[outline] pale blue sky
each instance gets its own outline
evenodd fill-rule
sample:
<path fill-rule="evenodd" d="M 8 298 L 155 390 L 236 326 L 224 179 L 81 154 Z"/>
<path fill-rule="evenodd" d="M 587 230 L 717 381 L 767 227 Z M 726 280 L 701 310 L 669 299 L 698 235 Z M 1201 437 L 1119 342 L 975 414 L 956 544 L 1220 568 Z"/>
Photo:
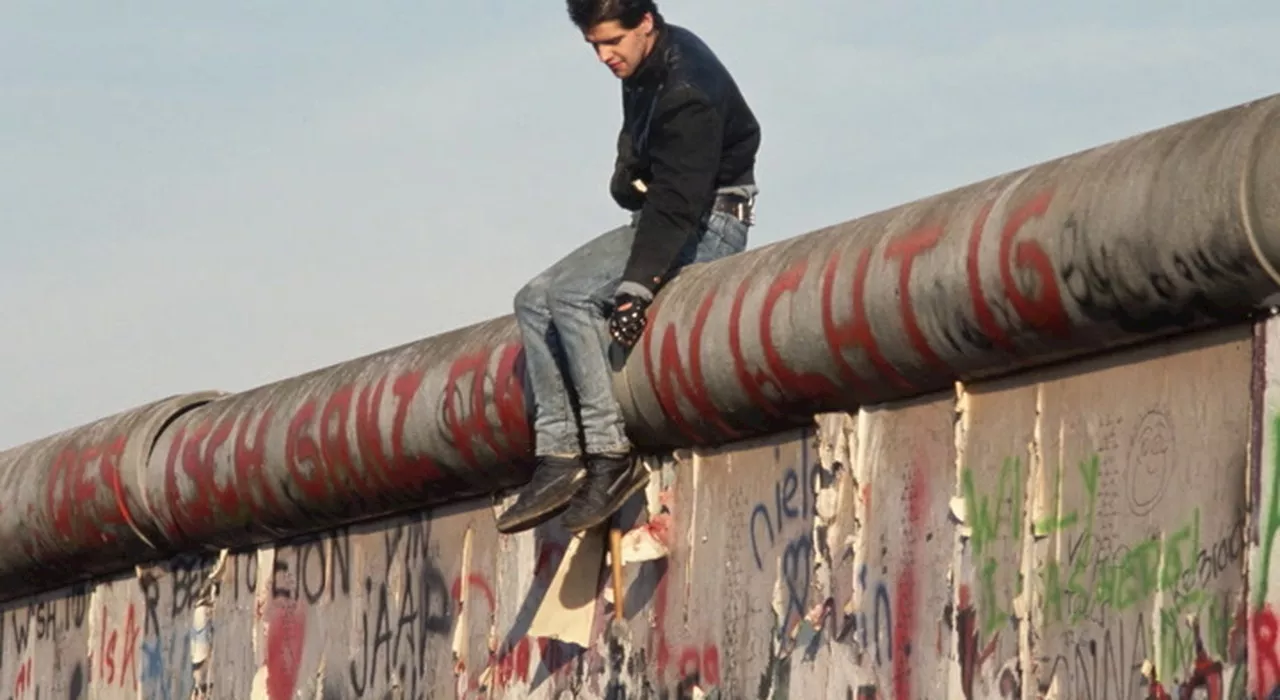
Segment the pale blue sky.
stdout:
<path fill-rule="evenodd" d="M 0 154 L 0 299 L 0 446 L 12 445 L 168 394 L 199 389 L 239 390 L 508 312 L 519 284 L 583 240 L 622 220 L 606 191 L 619 115 L 618 84 L 583 45 L 558 1 L 354 2 L 220 2 L 4 3 L 0 13 Z M 730 67 L 763 123 L 760 211 L 753 247 L 1061 155 L 1280 91 L 1280 2 L 1073 1 L 1069 2 L 898 2 L 843 0 L 661 2 L 668 19 L 700 33 Z"/>

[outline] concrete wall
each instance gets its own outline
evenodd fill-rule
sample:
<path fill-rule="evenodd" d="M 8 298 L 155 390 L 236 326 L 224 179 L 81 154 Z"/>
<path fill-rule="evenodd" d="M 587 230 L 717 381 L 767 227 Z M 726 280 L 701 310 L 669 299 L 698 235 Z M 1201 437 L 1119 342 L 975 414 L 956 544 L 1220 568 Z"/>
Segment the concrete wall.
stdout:
<path fill-rule="evenodd" d="M 587 698 L 1080 698 L 1280 698 L 1280 576 L 1271 549 L 1280 524 L 1280 326 L 1224 330 L 901 404 L 818 418 L 813 428 L 711 450 L 678 453 L 661 465 L 626 543 L 627 635 L 608 643 L 612 596 L 602 535 L 576 543 L 573 568 L 560 566 L 571 539 L 553 524 L 513 537 L 498 536 L 488 499 L 351 527 L 252 551 L 212 551 L 8 606 L 0 623 L 0 698 L 85 698 Z M 531 632 L 540 608 L 541 624 L 590 635 L 586 650 Z"/>

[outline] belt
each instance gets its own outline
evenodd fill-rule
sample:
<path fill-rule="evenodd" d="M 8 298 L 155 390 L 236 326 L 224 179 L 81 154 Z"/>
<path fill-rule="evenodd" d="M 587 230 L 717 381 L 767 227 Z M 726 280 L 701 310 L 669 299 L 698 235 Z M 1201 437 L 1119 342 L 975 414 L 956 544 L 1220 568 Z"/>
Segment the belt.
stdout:
<path fill-rule="evenodd" d="M 720 193 L 716 195 L 713 204 L 712 209 L 732 216 L 749 225 L 754 224 L 754 204 L 751 199 L 735 194 Z"/>

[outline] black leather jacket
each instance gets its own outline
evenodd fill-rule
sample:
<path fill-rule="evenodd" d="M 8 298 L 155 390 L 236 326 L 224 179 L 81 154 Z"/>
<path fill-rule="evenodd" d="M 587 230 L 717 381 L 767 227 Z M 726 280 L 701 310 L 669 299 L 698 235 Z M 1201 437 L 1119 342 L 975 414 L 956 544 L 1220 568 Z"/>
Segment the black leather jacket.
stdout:
<path fill-rule="evenodd" d="M 617 203 L 625 209 L 641 212 L 635 239 L 622 282 L 635 282 L 655 294 L 665 281 L 680 250 L 699 229 L 719 189 L 738 186 L 754 186 L 754 167 L 760 140 L 760 127 L 731 75 L 706 44 L 693 33 L 676 25 L 664 24 L 652 50 L 634 74 L 623 81 L 622 90 L 624 118 L 618 141 L 618 154 L 609 190 Z M 646 182 L 647 193 L 641 193 L 631 185 L 636 178 Z"/>

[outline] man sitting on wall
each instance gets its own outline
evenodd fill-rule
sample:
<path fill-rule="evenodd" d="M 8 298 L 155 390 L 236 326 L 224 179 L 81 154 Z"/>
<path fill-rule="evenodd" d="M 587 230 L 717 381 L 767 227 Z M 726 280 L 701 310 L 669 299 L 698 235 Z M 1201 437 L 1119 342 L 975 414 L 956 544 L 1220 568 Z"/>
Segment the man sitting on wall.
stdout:
<path fill-rule="evenodd" d="M 648 481 L 648 471 L 636 460 L 612 386 L 604 325 L 622 348 L 634 346 L 645 327 L 646 310 L 661 287 L 685 265 L 718 259 L 745 250 L 756 192 L 754 166 L 760 139 L 760 127 L 730 74 L 706 45 L 689 30 L 666 23 L 653 0 L 567 0 L 569 16 L 600 59 L 622 83 L 623 115 L 610 191 L 617 204 L 633 213 L 631 221 L 586 243 L 528 282 L 514 297 L 515 315 L 523 340 L 534 406 L 535 472 L 513 506 L 498 519 L 498 530 L 509 533 L 534 527 L 564 510 L 563 525 L 577 533 L 604 522 Z M 572 410 L 570 386 L 577 399 L 577 411 Z"/>

